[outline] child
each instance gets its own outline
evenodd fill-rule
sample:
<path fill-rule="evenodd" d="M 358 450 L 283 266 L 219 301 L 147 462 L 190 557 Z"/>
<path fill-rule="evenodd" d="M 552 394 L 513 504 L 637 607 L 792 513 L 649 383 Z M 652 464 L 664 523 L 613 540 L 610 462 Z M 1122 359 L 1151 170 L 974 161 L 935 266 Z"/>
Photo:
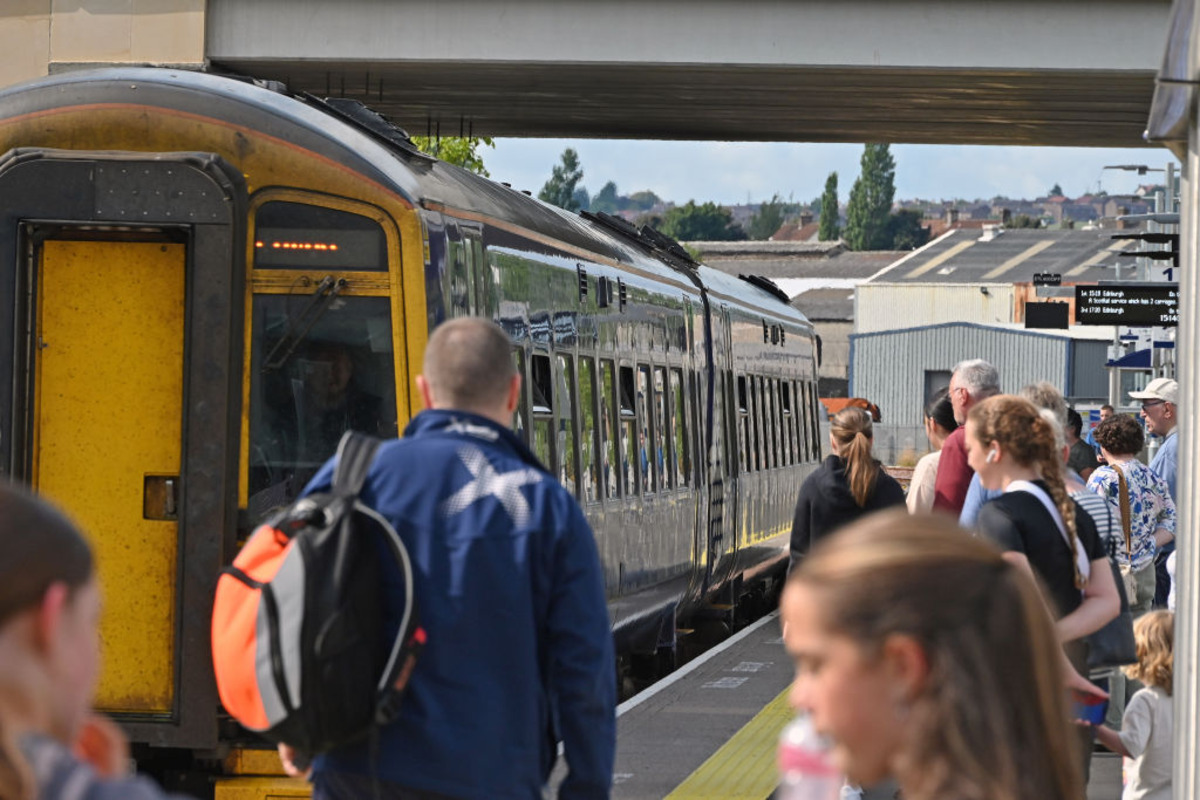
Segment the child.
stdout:
<path fill-rule="evenodd" d="M 1174 613 L 1159 609 L 1137 619 L 1134 625 L 1138 663 L 1125 669 L 1127 676 L 1140 681 L 1147 686 L 1134 694 L 1126 706 L 1120 733 L 1102 725 L 1096 727 L 1097 738 L 1105 746 L 1128 759 L 1123 799 L 1170 800 L 1172 793 L 1172 753 L 1173 719 L 1172 706 Z"/>

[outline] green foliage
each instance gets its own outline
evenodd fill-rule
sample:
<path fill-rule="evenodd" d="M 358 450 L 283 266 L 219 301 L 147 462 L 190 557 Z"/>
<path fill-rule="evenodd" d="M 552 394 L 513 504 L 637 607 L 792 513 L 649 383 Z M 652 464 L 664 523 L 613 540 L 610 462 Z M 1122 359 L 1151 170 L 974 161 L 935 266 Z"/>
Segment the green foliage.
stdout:
<path fill-rule="evenodd" d="M 847 208 L 847 221 L 844 238 L 850 250 L 878 250 L 890 248 L 892 243 L 889 233 L 889 218 L 895 191 L 895 163 L 888 144 L 867 143 L 860 163 L 861 171 L 851 190 Z"/>
<path fill-rule="evenodd" d="M 922 225 L 923 214 L 917 209 L 901 209 L 890 216 L 888 223 L 889 235 L 891 242 L 891 249 L 898 250 L 911 250 L 924 245 L 928 240 L 930 230 Z"/>
<path fill-rule="evenodd" d="M 575 191 L 573 198 L 579 210 L 590 210 L 591 206 L 591 200 L 585 187 L 578 187 Z"/>
<path fill-rule="evenodd" d="M 823 194 L 819 199 L 819 225 L 818 240 L 823 241 L 829 241 L 838 239 L 840 232 L 838 223 L 837 172 L 833 171 L 828 175 Z"/>
<path fill-rule="evenodd" d="M 1026 214 L 1020 214 L 1010 218 L 1004 227 L 1009 228 L 1021 229 L 1026 228 L 1037 228 L 1041 227 L 1041 220 Z"/>
<path fill-rule="evenodd" d="M 784 202 L 779 195 L 775 194 L 770 201 L 765 202 L 760 205 L 758 212 L 753 215 L 749 221 L 747 233 L 750 239 L 759 240 L 769 239 L 782 225 L 784 217 Z"/>
<path fill-rule="evenodd" d="M 569 211 L 576 211 L 580 208 L 575 197 L 576 187 L 584 174 L 578 158 L 578 154 L 571 148 L 567 148 L 561 155 L 561 164 L 553 167 L 552 174 L 537 195 L 539 199 Z"/>
<path fill-rule="evenodd" d="M 660 232 L 681 241 L 729 241 L 746 239 L 746 234 L 741 227 L 734 223 L 730 211 L 712 202 L 697 205 L 694 200 L 689 200 L 687 204 L 674 207 L 666 212 Z"/>
<path fill-rule="evenodd" d="M 629 195 L 627 207 L 646 212 L 663 201 L 654 192 L 647 190 L 643 190 Z"/>
<path fill-rule="evenodd" d="M 445 137 L 436 139 L 431 137 L 412 136 L 411 140 L 420 150 L 436 157 L 445 162 L 458 166 L 485 177 L 489 177 L 489 173 L 484 165 L 480 149 L 484 147 L 495 148 L 492 137 Z"/>
<path fill-rule="evenodd" d="M 1064 193 L 1060 184 L 1056 182 L 1050 189 L 1048 192 L 1048 196 L 1063 196 Z"/>
<path fill-rule="evenodd" d="M 615 214 L 619 209 L 617 187 L 614 181 L 608 181 L 592 199 L 591 211 L 600 212 L 611 214 Z"/>

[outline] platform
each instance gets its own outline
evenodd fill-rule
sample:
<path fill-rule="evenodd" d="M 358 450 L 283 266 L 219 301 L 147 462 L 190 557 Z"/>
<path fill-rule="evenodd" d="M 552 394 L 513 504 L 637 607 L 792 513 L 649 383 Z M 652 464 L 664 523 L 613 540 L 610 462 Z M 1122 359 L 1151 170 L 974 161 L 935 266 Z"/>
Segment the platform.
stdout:
<path fill-rule="evenodd" d="M 768 615 L 619 706 L 617 751 L 612 797 L 616 800 L 698 800 L 705 798 L 728 800 L 768 800 L 776 785 L 775 750 L 779 734 L 793 714 L 787 704 L 787 692 L 795 670 L 783 647 L 777 612 Z M 1121 759 L 1106 752 L 1093 755 L 1087 800 L 1119 800 L 1121 793 Z M 867 800 L 891 798 L 891 791 L 867 792 Z"/>

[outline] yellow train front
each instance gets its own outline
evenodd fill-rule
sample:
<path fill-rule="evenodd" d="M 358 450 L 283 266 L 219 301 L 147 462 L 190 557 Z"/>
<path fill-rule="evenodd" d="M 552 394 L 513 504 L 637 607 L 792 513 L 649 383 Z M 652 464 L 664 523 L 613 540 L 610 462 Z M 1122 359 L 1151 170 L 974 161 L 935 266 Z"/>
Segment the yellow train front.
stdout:
<path fill-rule="evenodd" d="M 278 766 L 218 713 L 208 645 L 209 608 L 217 574 L 236 551 L 237 539 L 263 511 L 293 499 L 348 427 L 393 436 L 417 409 L 413 382 L 429 329 L 447 316 L 483 313 L 509 330 L 527 386 L 516 424 L 552 471 L 576 492 L 597 532 L 620 653 L 644 653 L 674 642 L 677 618 L 715 599 L 735 600 L 745 578 L 779 573 L 795 488 L 818 460 L 815 340 L 806 320 L 763 287 L 704 270 L 664 242 L 647 240 L 613 222 L 565 214 L 417 153 L 399 131 L 357 104 L 294 97 L 250 82 L 168 70 L 115 69 L 59 76 L 0 93 L 0 375 L 13 389 L 0 395 L 0 468 L 64 506 L 91 535 L 106 596 L 102 633 L 105 664 L 96 705 L 120 718 L 144 764 L 198 792 L 216 781 L 218 797 L 301 796 L 304 788 L 263 777 Z"/>

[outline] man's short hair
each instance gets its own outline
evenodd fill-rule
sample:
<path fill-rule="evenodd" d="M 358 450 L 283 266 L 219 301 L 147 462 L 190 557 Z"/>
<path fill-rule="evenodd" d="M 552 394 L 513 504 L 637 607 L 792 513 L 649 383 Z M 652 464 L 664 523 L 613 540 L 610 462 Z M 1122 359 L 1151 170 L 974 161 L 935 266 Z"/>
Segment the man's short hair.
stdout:
<path fill-rule="evenodd" d="M 438 326 L 431 335 L 425 350 L 423 373 L 440 405 L 444 407 L 473 411 L 488 409 L 505 399 L 515 370 L 512 355 L 512 343 L 503 329 L 489 319 L 477 317 L 468 317 L 450 320 Z"/>
<path fill-rule="evenodd" d="M 954 368 L 952 374 L 958 376 L 958 383 L 965 388 L 974 400 L 980 400 L 1000 393 L 998 370 L 993 365 L 983 359 L 973 359 L 960 362 Z"/>
<path fill-rule="evenodd" d="M 1079 438 L 1081 434 L 1083 424 L 1081 415 L 1074 408 L 1068 408 L 1067 413 L 1067 421 L 1066 428 L 1072 431 L 1075 438 Z"/>
<path fill-rule="evenodd" d="M 1102 411 L 1106 410 L 1110 412 L 1116 412 L 1113 406 L 1109 404 L 1103 404 L 1099 410 Z"/>
<path fill-rule="evenodd" d="M 1061 392 L 1051 383 L 1044 381 L 1024 386 L 1020 391 L 1020 395 L 1034 404 L 1037 408 L 1047 410 L 1053 413 L 1058 422 L 1060 428 L 1066 427 L 1068 414 L 1065 400 Z"/>

